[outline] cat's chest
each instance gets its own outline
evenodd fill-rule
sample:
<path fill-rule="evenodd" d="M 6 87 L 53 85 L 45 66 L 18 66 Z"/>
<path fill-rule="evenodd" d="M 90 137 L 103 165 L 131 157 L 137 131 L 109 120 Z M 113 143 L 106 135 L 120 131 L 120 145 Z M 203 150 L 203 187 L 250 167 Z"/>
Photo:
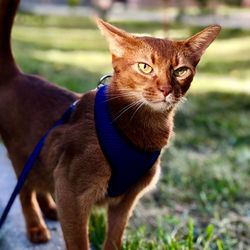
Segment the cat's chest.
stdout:
<path fill-rule="evenodd" d="M 153 166 L 157 160 L 160 154 L 160 150 L 150 152 L 139 148 L 130 141 L 115 125 L 109 112 L 107 98 L 106 94 L 107 86 L 103 86 L 98 90 L 95 98 L 94 113 L 94 119 L 96 134 L 101 150 L 110 166 L 111 170 L 111 175 L 108 186 L 108 195 L 111 197 L 116 197 L 126 192 L 143 178 L 143 177 Z"/>

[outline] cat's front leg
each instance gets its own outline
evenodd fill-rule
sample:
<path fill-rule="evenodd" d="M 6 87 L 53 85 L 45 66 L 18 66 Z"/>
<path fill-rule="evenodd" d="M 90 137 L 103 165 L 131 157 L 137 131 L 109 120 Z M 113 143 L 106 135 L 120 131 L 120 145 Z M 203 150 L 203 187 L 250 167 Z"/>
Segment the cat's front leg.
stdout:
<path fill-rule="evenodd" d="M 133 209 L 137 202 L 143 195 L 146 192 L 152 189 L 155 185 L 159 178 L 160 173 L 160 169 L 159 158 L 155 164 L 143 177 L 137 184 L 121 197 L 110 199 L 109 203 L 108 212 L 108 230 L 106 240 L 104 246 L 104 250 L 117 250 L 121 249 L 122 245 L 122 239 L 123 233 L 128 222 L 128 220 L 132 213 Z"/>
<path fill-rule="evenodd" d="M 88 227 L 88 218 L 91 208 L 92 204 L 91 195 L 87 192 L 80 195 L 75 191 L 75 187 L 65 178 L 60 177 L 55 180 L 55 186 L 56 200 L 58 209 L 58 213 L 66 245 L 67 250 L 89 250 Z"/>
<path fill-rule="evenodd" d="M 128 220 L 136 203 L 137 199 L 136 200 L 137 192 L 131 192 L 126 194 L 119 200 L 117 200 L 113 202 L 111 201 L 108 207 L 108 230 L 106 240 L 104 246 L 104 250 L 117 250 L 121 249 L 122 243 L 122 239 L 123 233 L 128 222 Z"/>

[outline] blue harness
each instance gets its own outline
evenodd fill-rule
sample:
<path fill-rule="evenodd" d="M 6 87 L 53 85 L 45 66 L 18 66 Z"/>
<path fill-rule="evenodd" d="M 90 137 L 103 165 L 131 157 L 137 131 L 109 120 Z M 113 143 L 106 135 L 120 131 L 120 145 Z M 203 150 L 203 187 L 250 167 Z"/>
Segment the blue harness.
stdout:
<path fill-rule="evenodd" d="M 138 181 L 154 164 L 159 156 L 160 151 L 150 152 L 144 151 L 140 149 L 130 142 L 119 130 L 112 121 L 112 118 L 108 109 L 108 103 L 106 95 L 107 91 L 108 85 L 104 85 L 98 89 L 96 96 L 95 103 L 95 119 L 96 129 L 100 145 L 103 152 L 111 167 L 112 171 L 111 179 L 109 180 L 108 191 L 108 196 L 113 197 L 121 195 L 138 182 Z"/>
<path fill-rule="evenodd" d="M 95 116 L 96 130 L 101 148 L 111 167 L 112 171 L 111 179 L 109 181 L 108 192 L 108 196 L 113 197 L 121 195 L 134 185 L 153 165 L 159 156 L 160 151 L 149 153 L 151 152 L 142 151 L 125 138 L 115 126 L 112 121 L 107 105 L 106 95 L 107 85 L 104 85 L 98 89 L 95 101 Z M 28 159 L 17 181 L 17 183 L 2 214 L 0 218 L 0 230 L 16 198 L 24 184 L 42 149 L 45 141 L 48 135 L 52 129 L 68 122 L 76 107 L 77 101 L 72 104 L 59 120 L 44 134 L 35 147 Z"/>

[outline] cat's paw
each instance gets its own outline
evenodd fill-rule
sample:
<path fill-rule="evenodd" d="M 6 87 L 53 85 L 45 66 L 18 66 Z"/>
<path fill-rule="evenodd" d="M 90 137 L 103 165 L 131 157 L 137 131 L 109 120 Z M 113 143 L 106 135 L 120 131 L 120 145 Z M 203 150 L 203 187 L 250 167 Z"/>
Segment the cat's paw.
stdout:
<path fill-rule="evenodd" d="M 28 237 L 31 242 L 36 243 L 44 243 L 50 240 L 50 237 L 51 239 L 50 233 L 48 229 L 44 227 L 32 227 L 28 229 Z"/>

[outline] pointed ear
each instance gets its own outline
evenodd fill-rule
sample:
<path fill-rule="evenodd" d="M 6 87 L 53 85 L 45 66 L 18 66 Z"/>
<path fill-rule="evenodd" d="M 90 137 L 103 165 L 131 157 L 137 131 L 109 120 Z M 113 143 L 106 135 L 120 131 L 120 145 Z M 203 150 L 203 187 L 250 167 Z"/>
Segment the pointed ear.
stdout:
<path fill-rule="evenodd" d="M 106 22 L 99 18 L 96 18 L 96 22 L 98 27 L 107 40 L 109 44 L 109 48 L 112 54 L 118 57 L 122 57 L 124 54 L 125 50 L 127 50 L 135 41 L 135 37 L 129 33 L 126 32 Z"/>
<path fill-rule="evenodd" d="M 186 47 L 187 45 L 189 49 L 190 48 L 196 60 L 199 61 L 202 55 L 208 47 L 215 39 L 218 35 L 221 29 L 221 26 L 217 25 L 212 25 L 214 26 L 210 26 L 193 36 L 185 41 Z"/>

